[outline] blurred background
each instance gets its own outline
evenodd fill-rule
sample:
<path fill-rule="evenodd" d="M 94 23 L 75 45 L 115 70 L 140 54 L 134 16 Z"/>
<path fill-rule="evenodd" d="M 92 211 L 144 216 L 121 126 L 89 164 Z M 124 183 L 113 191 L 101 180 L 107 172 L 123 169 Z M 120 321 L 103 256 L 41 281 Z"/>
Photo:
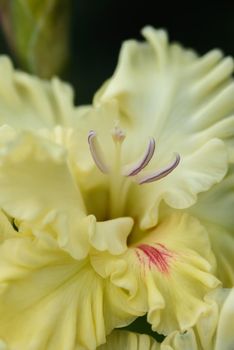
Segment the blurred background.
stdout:
<path fill-rule="evenodd" d="M 234 55 L 234 1 L 190 1 L 185 5 L 177 1 L 157 1 L 145 1 L 72 0 L 0 0 L 2 23 L 4 16 L 8 15 L 8 41 L 2 31 L 0 38 L 0 53 L 7 53 L 15 58 L 15 65 L 23 69 L 33 71 L 13 53 L 12 37 L 19 33 L 25 22 L 25 17 L 20 23 L 21 9 L 15 10 L 14 19 L 17 23 L 11 26 L 11 34 L 9 40 L 9 23 L 12 19 L 6 10 L 7 6 L 14 7 L 18 2 L 25 5 L 30 4 L 37 13 L 35 22 L 40 14 L 38 9 L 41 4 L 60 3 L 53 13 L 53 19 L 47 29 L 46 35 L 51 37 L 47 44 L 40 42 L 40 50 L 49 57 L 54 66 L 61 64 L 62 68 L 58 67 L 57 71 L 50 74 L 58 74 L 75 87 L 77 104 L 83 104 L 90 103 L 95 92 L 100 86 L 113 72 L 117 62 L 119 49 L 123 41 L 130 38 L 141 39 L 140 31 L 143 26 L 149 24 L 157 28 L 166 28 L 172 40 L 180 41 L 184 46 L 193 48 L 202 54 L 215 47 L 219 47 L 228 55 Z M 62 44 L 63 40 L 67 41 L 65 45 L 55 50 L 56 42 Z M 64 52 L 70 48 L 70 54 L 63 60 Z M 37 66 L 44 68 L 43 58 Z M 25 42 L 20 50 L 24 53 Z M 27 30 L 31 33 L 32 29 L 30 26 Z M 53 34 L 53 24 L 56 29 Z M 70 16 L 66 16 L 70 10 Z M 40 75 L 36 70 L 34 73 Z"/>

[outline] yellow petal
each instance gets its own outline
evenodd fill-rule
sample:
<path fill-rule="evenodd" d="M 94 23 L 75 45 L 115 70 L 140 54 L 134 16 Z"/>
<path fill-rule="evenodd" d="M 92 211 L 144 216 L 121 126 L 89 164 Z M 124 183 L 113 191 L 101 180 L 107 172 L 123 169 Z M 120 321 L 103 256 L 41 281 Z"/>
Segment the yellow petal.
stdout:
<path fill-rule="evenodd" d="M 224 302 L 220 313 L 219 320 L 216 337 L 215 350 L 228 350 L 232 349 L 234 342 L 233 326 L 234 322 L 234 288 L 232 288 L 229 293 Z"/>
<path fill-rule="evenodd" d="M 124 252 L 127 248 L 127 239 L 130 233 L 133 226 L 134 222 L 132 218 L 123 217 L 115 219 L 111 220 L 107 220 L 102 222 L 97 222 L 93 231 L 90 235 L 90 241 L 93 246 L 99 251 L 103 251 L 107 250 L 112 254 L 120 254 Z"/>
<path fill-rule="evenodd" d="M 169 44 L 167 33 L 163 30 L 156 30 L 151 27 L 145 27 L 142 32 L 147 41 L 145 44 L 130 40 L 124 43 L 121 50 L 118 65 L 112 77 L 98 94 L 95 100 L 96 104 L 115 98 L 120 103 L 120 109 L 133 123 L 141 126 L 141 133 L 148 132 L 153 129 L 154 132 L 162 137 L 162 131 L 165 136 L 170 135 L 173 139 L 180 134 L 186 136 L 185 124 L 187 128 L 187 133 L 193 133 L 215 124 L 219 120 L 231 114 L 234 109 L 233 95 L 234 85 L 231 78 L 233 70 L 233 62 L 230 57 L 224 58 L 221 51 L 213 50 L 201 58 L 194 52 L 174 43 Z M 185 125 L 180 123 L 180 128 L 174 128 L 180 119 Z M 212 137 L 218 137 L 214 131 Z M 166 139 L 164 141 L 170 144 L 170 140 Z"/>
<path fill-rule="evenodd" d="M 234 340 L 233 330 L 234 314 L 234 288 L 230 289 L 219 289 L 206 297 L 207 302 L 210 304 L 208 309 L 202 314 L 197 324 L 194 328 L 181 333 L 177 331 L 172 333 L 165 339 L 161 345 L 161 350 L 230 350 L 233 348 Z"/>
<path fill-rule="evenodd" d="M 161 344 L 160 350 L 202 350 L 202 348 L 198 345 L 196 337 L 192 329 L 188 329 L 190 330 L 181 333 L 177 332 L 174 332 L 167 337 L 165 341 Z"/>
<path fill-rule="evenodd" d="M 11 61 L 6 56 L 0 56 L 0 73 L 1 77 L 0 92 L 0 124 L 7 124 L 19 129 L 35 129 L 43 127 L 52 127 L 57 124 L 70 125 L 76 112 L 73 106 L 73 92 L 70 86 L 61 82 L 56 78 L 50 82 L 44 81 L 36 77 L 31 76 L 22 72 L 16 71 L 13 69 Z"/>
<path fill-rule="evenodd" d="M 6 343 L 2 340 L 0 340 L 0 350 L 10 350 Z"/>
<path fill-rule="evenodd" d="M 49 232 L 51 236 L 55 238 L 62 249 L 66 251 L 74 258 L 79 260 L 85 258 L 89 252 L 94 248 L 100 251 L 107 251 L 114 255 L 123 253 L 127 248 L 127 239 L 131 231 L 133 224 L 133 219 L 126 217 L 98 222 L 93 215 L 83 216 L 77 215 L 77 207 L 63 212 L 56 210 L 52 211 L 42 219 L 37 220 L 37 222 L 29 223 L 25 222 L 21 223 L 19 227 L 20 231 L 28 230 L 34 235 L 39 238 L 44 235 L 45 228 Z"/>
<path fill-rule="evenodd" d="M 159 350 L 160 348 L 159 344 L 152 338 L 150 336 L 142 334 L 138 334 L 125 331 L 117 330 L 113 332 L 112 332 L 110 336 L 107 337 L 107 341 L 106 344 L 102 345 L 97 348 L 97 350 Z"/>
<path fill-rule="evenodd" d="M 223 284 L 223 287 L 230 288 L 234 286 L 234 232 L 232 231 L 231 233 L 225 230 L 222 226 L 214 225 L 208 223 L 206 226 L 207 230 L 209 233 L 212 249 L 215 255 L 217 262 L 217 276 Z"/>
<path fill-rule="evenodd" d="M 83 349 L 94 350 L 99 345 L 105 342 L 106 334 L 110 333 L 114 327 L 124 326 L 133 321 L 131 306 L 127 303 L 124 291 L 116 287 L 107 280 L 105 280 L 94 271 L 87 259 L 79 261 L 75 260 L 68 254 L 59 248 L 56 242 L 48 235 L 36 240 L 33 236 L 25 237 L 21 236 L 4 241 L 0 247 L 0 338 L 7 343 L 10 349 L 23 350 L 27 349 L 42 350 L 65 350 Z"/>
<path fill-rule="evenodd" d="M 206 227 L 209 234 L 213 250 L 217 260 L 217 275 L 222 282 L 224 287 L 232 287 L 234 284 L 234 220 L 233 212 L 234 204 L 234 167 L 230 165 L 228 174 L 220 183 L 216 185 L 208 192 L 200 195 L 198 201 L 194 206 L 190 208 L 190 212 L 198 217 Z"/>
<path fill-rule="evenodd" d="M 66 162 L 64 151 L 62 148 L 28 132 L 24 132 L 15 137 L 13 140 L 0 149 L 0 187 L 1 195 L 0 202 L 2 207 L 12 216 L 22 219 L 32 220 L 41 215 L 43 216 L 53 209 L 62 210 L 67 210 L 76 206 L 78 211 L 83 210 L 81 197 L 79 191 L 75 185 Z"/>
<path fill-rule="evenodd" d="M 234 232 L 234 218 L 232 208 L 234 208 L 234 166 L 230 164 L 228 172 L 224 179 L 205 193 L 199 195 L 198 202 L 189 211 L 203 221 L 210 222 L 225 228 L 230 232 Z"/>
<path fill-rule="evenodd" d="M 109 278 L 113 284 L 125 290 L 129 298 L 129 304 L 141 313 L 148 312 L 148 322 L 152 323 L 152 328 L 161 334 L 167 334 L 176 329 L 185 330 L 195 324 L 202 312 L 206 310 L 207 306 L 203 299 L 206 293 L 220 284 L 213 274 L 215 270 L 215 261 L 211 250 L 207 233 L 203 226 L 194 218 L 187 215 L 175 214 L 161 222 L 156 229 L 149 231 L 146 236 L 144 232 L 134 240 L 134 232 L 129 241 L 130 246 L 127 252 L 119 256 L 98 253 L 91 255 L 91 262 L 96 271 L 105 278 Z"/>
<path fill-rule="evenodd" d="M 183 158 L 177 168 L 166 178 L 151 184 L 143 185 L 141 188 L 137 187 L 133 188 L 131 195 L 129 197 L 130 205 L 133 209 L 133 216 L 139 216 L 141 220 L 140 224 L 142 229 L 146 229 L 155 226 L 158 220 L 159 205 L 163 199 L 170 206 L 174 208 L 181 209 L 189 207 L 197 201 L 197 194 L 201 192 L 209 190 L 210 187 L 221 180 L 227 169 L 227 163 L 226 150 L 221 140 L 213 139 L 197 150 L 186 157 Z M 133 205 L 133 203 L 140 203 L 137 205 Z"/>
<path fill-rule="evenodd" d="M 20 228 L 20 231 L 28 230 L 35 236 L 39 238 L 43 237 L 45 234 L 45 230 L 50 236 L 55 238 L 58 244 L 61 249 L 67 252 L 75 259 L 79 260 L 84 259 L 87 255 L 91 247 L 89 237 L 92 231 L 93 227 L 93 217 L 80 215 L 79 211 L 77 211 L 78 208 L 74 207 L 69 210 L 61 211 L 56 210 L 52 211 L 42 219 L 38 219 L 37 222 L 23 223 Z"/>
<path fill-rule="evenodd" d="M 73 257 L 82 259 L 86 256 L 90 246 L 88 233 L 90 224 L 89 218 L 86 219 L 86 211 L 80 191 L 75 182 L 70 168 L 68 164 L 64 148 L 50 141 L 46 138 L 37 135 L 28 131 L 18 133 L 13 131 L 9 135 L 9 139 L 0 149 L 0 189 L 1 193 L 0 204 L 5 211 L 18 222 L 18 227 L 21 232 L 21 225 L 34 235 L 39 236 L 44 227 L 49 227 L 52 232 L 52 236 L 57 238 L 60 247 L 69 252 Z M 0 132 L 4 133 L 5 127 Z"/>
<path fill-rule="evenodd" d="M 133 219 L 128 217 L 117 218 L 112 220 L 97 221 L 93 215 L 86 216 L 86 209 L 79 189 L 74 181 L 74 173 L 67 163 L 67 156 L 63 147 L 48 140 L 44 137 L 38 136 L 30 132 L 22 132 L 18 134 L 14 130 L 9 135 L 10 140 L 7 140 L 0 150 L 0 185 L 1 195 L 0 202 L 3 208 L 13 217 L 21 221 L 32 221 L 31 230 L 34 235 L 39 236 L 44 227 L 48 227 L 56 233 L 60 247 L 69 252 L 74 258 L 81 259 L 85 257 L 91 245 L 101 251 L 107 250 L 114 254 L 119 254 L 126 250 L 126 242 L 133 225 Z M 54 138 L 59 142 L 59 138 L 64 136 L 61 130 L 56 129 Z M 31 225 L 27 222 L 28 230 Z M 6 132 L 4 127 L 2 133 Z"/>
<path fill-rule="evenodd" d="M 81 185 L 86 191 L 94 188 L 98 185 L 107 183 L 107 177 L 100 172 L 95 165 L 89 149 L 88 140 L 88 134 L 90 130 L 94 130 L 97 134 L 98 139 L 108 165 L 113 161 L 114 151 L 114 144 L 112 138 L 112 132 L 117 120 L 121 119 L 121 126 L 124 130 L 127 129 L 132 134 L 131 130 L 126 120 L 119 114 L 118 106 L 115 102 L 111 101 L 96 108 L 92 107 L 87 108 L 84 113 L 80 115 L 76 122 L 73 137 L 74 148 L 76 149 L 76 166 L 79 177 L 78 180 Z M 131 159 L 131 155 L 127 152 L 123 152 L 123 161 L 126 162 Z"/>
<path fill-rule="evenodd" d="M 157 223 L 159 203 L 163 200 L 172 207 L 180 209 L 189 207 L 197 201 L 197 194 L 206 191 L 223 178 L 227 170 L 227 162 L 233 152 L 230 142 L 233 138 L 234 132 L 234 119 L 232 115 L 234 110 L 234 83 L 232 82 L 233 62 L 231 58 L 223 58 L 222 53 L 217 50 L 212 51 L 203 57 L 198 57 L 195 53 L 185 49 L 179 45 L 169 43 L 166 32 L 148 27 L 143 30 L 143 35 L 147 38 L 147 43 L 139 43 L 132 40 L 124 43 L 116 70 L 112 78 L 108 81 L 95 98 L 95 105 L 99 106 L 113 100 L 118 101 L 121 119 L 126 119 L 131 127 L 131 131 L 135 133 L 135 141 L 129 142 L 129 153 L 136 152 L 144 143 L 146 138 L 153 136 L 156 141 L 156 152 L 155 159 L 151 161 L 148 167 L 149 171 L 157 170 L 165 166 L 170 160 L 174 152 L 180 153 L 181 162 L 171 174 L 157 182 L 145 185 L 143 190 L 134 187 L 130 207 L 133 202 L 140 202 L 139 210 L 134 208 L 134 214 L 140 217 L 142 228 L 151 228 Z"/>
<path fill-rule="evenodd" d="M 17 236 L 17 232 L 13 227 L 13 222 L 11 223 L 8 217 L 4 214 L 2 210 L 0 210 L 0 242 L 4 241 L 6 239 L 12 238 Z"/>

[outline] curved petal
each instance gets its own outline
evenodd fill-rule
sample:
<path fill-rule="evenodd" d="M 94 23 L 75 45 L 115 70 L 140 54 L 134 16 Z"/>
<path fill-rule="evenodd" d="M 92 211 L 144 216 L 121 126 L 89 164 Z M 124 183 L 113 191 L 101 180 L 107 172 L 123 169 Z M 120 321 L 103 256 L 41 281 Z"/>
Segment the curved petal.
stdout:
<path fill-rule="evenodd" d="M 26 231 L 30 233 L 34 236 L 40 238 L 44 236 L 45 230 L 51 237 L 55 238 L 60 248 L 68 253 L 75 259 L 81 260 L 87 257 L 89 251 L 91 247 L 89 237 L 91 235 L 93 228 L 93 216 L 88 216 L 80 215 L 77 206 L 64 211 L 58 211 L 56 208 L 42 218 L 40 218 L 36 221 L 30 222 L 24 222 L 20 224 L 19 228 L 20 232 Z"/>
<path fill-rule="evenodd" d="M 94 228 L 92 233 L 90 235 L 90 241 L 93 246 L 99 251 L 108 251 L 114 255 L 123 253 L 127 248 L 127 239 L 130 233 L 134 223 L 133 218 L 123 217 L 111 220 L 107 220 L 103 222 L 97 222 Z"/>
<path fill-rule="evenodd" d="M 23 223 L 21 230 L 28 228 L 35 236 L 40 238 L 42 236 L 45 229 L 49 232 L 51 236 L 56 238 L 60 247 L 66 251 L 75 259 L 84 259 L 88 253 L 93 247 L 99 251 L 107 251 L 114 255 L 122 254 L 127 248 L 127 239 L 133 226 L 133 222 L 132 218 L 124 217 L 111 220 L 107 220 L 99 223 L 93 215 L 83 216 L 77 215 L 77 207 L 71 210 L 62 212 L 57 210 L 55 210 L 50 213 L 43 219 L 28 225 Z"/>
<path fill-rule="evenodd" d="M 220 313 L 216 336 L 215 350 L 228 350 L 232 348 L 234 343 L 233 325 L 234 323 L 234 288 L 232 288 L 229 293 L 224 302 Z"/>
<path fill-rule="evenodd" d="M 182 332 L 175 332 L 171 333 L 161 345 L 160 350 L 202 350 L 197 341 L 196 336 L 193 330 L 189 329 L 188 331 Z"/>
<path fill-rule="evenodd" d="M 17 233 L 17 232 L 13 227 L 14 222 L 11 223 L 9 219 L 4 213 L 1 209 L 0 211 L 0 242 L 4 241 L 6 239 L 12 238 L 16 237 Z"/>
<path fill-rule="evenodd" d="M 195 53 L 174 43 L 169 44 L 167 34 L 164 30 L 156 30 L 150 27 L 145 27 L 142 32 L 148 43 L 141 43 L 131 40 L 124 43 L 120 53 L 119 61 L 114 75 L 97 95 L 94 103 L 99 104 L 114 98 L 119 102 L 121 112 L 131 120 L 133 124 L 140 126 L 140 133 L 154 134 L 168 144 L 172 144 L 166 135 L 178 140 L 181 136 L 181 143 L 185 142 L 189 144 L 189 137 L 194 136 L 201 141 L 201 136 L 206 135 L 205 142 L 210 138 L 220 136 L 224 138 L 234 136 L 229 127 L 225 129 L 223 124 L 214 124 L 234 112 L 234 106 L 233 97 L 234 85 L 232 81 L 233 63 L 232 58 L 228 57 L 224 59 L 222 53 L 218 50 L 214 50 L 202 57 L 198 57 Z M 233 127 L 233 119 L 228 121 Z M 180 128 L 178 128 L 178 122 L 180 122 Z M 197 134 L 198 130 L 202 134 Z"/>
<path fill-rule="evenodd" d="M 227 170 L 227 162 L 233 158 L 233 147 L 230 143 L 234 135 L 234 102 L 233 98 L 234 86 L 232 79 L 233 61 L 230 57 L 223 59 L 221 51 L 215 50 L 200 58 L 195 53 L 185 49 L 177 44 L 169 44 L 166 32 L 147 27 L 142 31 L 148 43 L 139 43 L 132 40 L 124 43 L 121 51 L 118 65 L 113 76 L 97 95 L 94 101 L 97 106 L 112 100 L 118 101 L 121 116 L 127 120 L 135 134 L 135 141 L 129 145 L 130 152 L 140 148 L 146 138 L 153 136 L 157 142 L 157 154 L 148 167 L 150 172 L 164 167 L 169 161 L 174 152 L 179 153 L 181 161 L 177 168 L 167 177 L 147 186 L 148 191 L 135 189 L 134 200 L 139 201 L 144 191 L 143 215 L 141 210 L 137 213 L 141 220 L 142 228 L 148 228 L 156 225 L 159 203 L 163 200 L 169 205 L 175 208 L 188 208 L 196 202 L 198 193 L 206 191 L 223 178 Z"/>
<path fill-rule="evenodd" d="M 0 340 L 0 350 L 10 350 L 6 343 L 2 340 Z"/>
<path fill-rule="evenodd" d="M 233 348 L 234 340 L 233 330 L 234 314 L 234 290 L 233 288 L 229 290 L 219 289 L 205 298 L 210 305 L 206 312 L 203 313 L 194 329 L 189 329 L 182 333 L 176 331 L 172 333 L 165 339 L 161 345 L 161 350 L 214 350 L 230 350 Z"/>
<path fill-rule="evenodd" d="M 30 230 L 30 221 L 32 233 L 39 237 L 45 226 L 53 231 L 52 235 L 57 237 L 59 245 L 77 259 L 83 259 L 87 254 L 91 245 L 102 252 L 106 250 L 114 254 L 120 254 L 127 249 L 126 242 L 133 225 L 133 219 L 129 217 L 118 218 L 111 220 L 99 221 L 92 215 L 86 216 L 86 211 L 81 193 L 74 180 L 75 175 L 69 165 L 64 148 L 50 141 L 46 138 L 36 135 L 30 132 L 22 132 L 18 133 L 13 130 L 7 129 L 9 133 L 9 138 L 0 149 L 0 189 L 1 193 L 0 204 L 5 211 L 20 222 L 27 221 L 27 226 Z M 5 135 L 5 127 L 1 132 Z M 91 197 L 88 201 L 93 202 Z M 100 199 L 103 201 L 103 194 Z"/>
<path fill-rule="evenodd" d="M 7 213 L 17 221 L 18 229 L 21 231 L 27 227 L 28 231 L 38 236 L 44 227 L 50 226 L 52 237 L 56 237 L 60 246 L 71 254 L 73 257 L 83 259 L 87 254 L 90 246 L 88 233 L 90 224 L 89 216 L 86 219 L 86 211 L 80 191 L 75 182 L 69 166 L 64 148 L 46 139 L 28 131 L 17 133 L 13 130 L 9 135 L 8 139 L 0 149 L 0 205 Z M 6 132 L 4 126 L 0 131 L 3 135 Z"/>
<path fill-rule="evenodd" d="M 225 228 L 230 232 L 234 232 L 234 218 L 233 213 L 231 209 L 234 208 L 234 166 L 231 165 L 227 174 L 224 179 L 207 192 L 199 195 L 198 201 L 194 206 L 190 208 L 190 212 L 201 220 L 206 222 L 210 222 Z"/>
<path fill-rule="evenodd" d="M 117 257 L 99 253 L 91 255 L 91 262 L 95 270 L 105 278 L 109 277 L 113 284 L 125 290 L 129 295 L 129 303 L 141 312 L 148 312 L 148 322 L 152 324 L 152 329 L 163 334 L 167 334 L 176 329 L 185 330 L 195 324 L 200 315 L 206 308 L 206 303 L 202 300 L 205 294 L 219 285 L 219 281 L 212 274 L 215 270 L 215 263 L 206 231 L 195 218 L 185 215 L 175 214 L 161 222 L 157 228 L 146 234 L 141 234 L 141 239 L 130 238 L 129 242 L 130 246 L 127 252 Z"/>
<path fill-rule="evenodd" d="M 201 346 L 202 349 L 208 349 L 213 350 L 215 347 L 215 342 L 217 330 L 217 326 L 219 322 L 220 318 L 220 313 L 222 309 L 223 304 L 229 293 L 229 290 L 221 288 L 219 288 L 205 296 L 205 299 L 209 305 L 207 309 L 201 316 L 198 321 L 194 330 L 197 336 L 197 341 Z"/>
<path fill-rule="evenodd" d="M 125 326 L 134 320 L 131 308 L 126 301 L 126 297 L 124 292 L 99 276 L 91 267 L 88 258 L 78 262 L 58 247 L 56 241 L 49 236 L 45 234 L 43 239 L 36 239 L 32 236 L 26 237 L 22 236 L 4 241 L 0 247 L 0 336 L 8 345 L 10 349 L 23 350 L 27 349 L 42 350 L 65 350 L 83 349 L 94 350 L 99 345 L 105 342 L 105 336 L 115 327 Z"/>
<path fill-rule="evenodd" d="M 226 159 L 226 150 L 221 140 L 213 139 L 196 151 L 188 156 L 182 159 L 178 167 L 167 177 L 155 183 L 143 185 L 142 187 L 133 187 L 131 194 L 129 197 L 130 203 L 130 208 L 133 208 L 133 216 L 137 216 L 141 219 L 140 224 L 142 229 L 147 229 L 156 225 L 158 220 L 159 210 L 159 205 L 163 199 L 170 207 L 181 209 L 192 206 L 197 200 L 197 194 L 201 192 L 209 190 L 210 187 L 220 181 L 223 177 L 227 169 Z M 132 203 L 139 203 L 139 205 L 133 207 Z"/>
<path fill-rule="evenodd" d="M 217 264 L 217 270 L 216 274 L 219 279 L 222 283 L 224 288 L 230 288 L 234 286 L 234 234 L 227 231 L 221 226 L 216 225 L 207 223 L 204 223 L 210 238 L 211 246 L 216 258 Z"/>
<path fill-rule="evenodd" d="M 224 287 L 232 287 L 234 284 L 234 217 L 232 208 L 234 208 L 234 167 L 230 166 L 228 174 L 220 183 L 216 185 L 208 192 L 200 195 L 197 203 L 188 211 L 200 219 L 205 226 L 209 234 L 213 250 L 217 260 L 217 275 L 222 282 Z"/>
<path fill-rule="evenodd" d="M 97 350 L 152 350 L 159 350 L 160 346 L 154 339 L 147 335 L 128 332 L 126 331 L 116 330 L 111 333 L 111 335 L 107 337 L 107 341 L 106 344 L 104 344 L 97 348 Z"/>
<path fill-rule="evenodd" d="M 64 149 L 48 141 L 29 132 L 24 132 L 15 135 L 7 144 L 0 148 L 0 204 L 10 215 L 19 219 L 32 220 L 44 215 L 55 208 L 58 210 L 68 210 L 75 206 L 78 213 L 84 211 L 82 200 L 78 189 L 75 185 L 66 162 L 65 152 Z"/>
<path fill-rule="evenodd" d="M 0 92 L 0 125 L 7 124 L 19 129 L 37 129 L 43 127 L 54 127 L 57 123 L 65 126 L 71 124 L 76 112 L 73 106 L 73 92 L 70 86 L 61 82 L 56 77 L 50 82 L 42 80 L 36 77 L 31 76 L 25 73 L 14 70 L 11 62 L 9 58 L 5 56 L 0 56 L 0 73 L 1 77 Z"/>

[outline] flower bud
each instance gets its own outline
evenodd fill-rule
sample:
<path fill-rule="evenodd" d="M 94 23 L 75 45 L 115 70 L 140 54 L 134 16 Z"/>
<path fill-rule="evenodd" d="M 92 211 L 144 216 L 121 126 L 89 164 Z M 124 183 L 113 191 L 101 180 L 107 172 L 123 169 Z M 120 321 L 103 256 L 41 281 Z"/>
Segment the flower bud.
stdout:
<path fill-rule="evenodd" d="M 17 0 L 11 1 L 5 0 L 1 0 L 0 4 L 1 14 L 1 20 L 3 28 L 10 46 L 19 64 L 22 68 L 43 78 L 49 78 L 54 75 L 61 73 L 67 63 L 69 54 L 69 35 L 70 15 L 71 1 L 57 0 L 27 0 L 21 1 Z"/>

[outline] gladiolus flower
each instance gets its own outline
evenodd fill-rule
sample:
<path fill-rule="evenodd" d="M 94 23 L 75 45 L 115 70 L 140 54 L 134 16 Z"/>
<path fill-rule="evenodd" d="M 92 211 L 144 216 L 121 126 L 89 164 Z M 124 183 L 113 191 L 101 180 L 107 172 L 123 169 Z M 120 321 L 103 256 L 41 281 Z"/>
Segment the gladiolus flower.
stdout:
<path fill-rule="evenodd" d="M 1 211 L 0 278 L 0 338 L 13 349 L 22 350 L 72 350 L 95 349 L 106 342 L 106 337 L 113 329 L 126 326 L 139 316 L 146 314 L 152 329 L 169 337 L 175 332 L 184 332 L 194 327 L 211 306 L 206 296 L 222 286 L 231 288 L 233 284 L 233 217 L 229 211 L 233 202 L 233 173 L 234 87 L 232 79 L 233 61 L 215 50 L 201 57 L 177 44 L 169 44 L 166 33 L 145 27 L 144 34 L 148 43 L 127 42 L 123 46 L 116 71 L 96 95 L 92 106 L 73 107 L 71 88 L 57 79 L 46 82 L 14 70 L 9 60 L 3 56 L 0 61 L 1 82 L 0 87 L 0 205 Z M 135 335 L 134 342 L 143 339 L 151 346 L 150 338 Z M 152 349 L 158 349 L 154 343 Z"/>

